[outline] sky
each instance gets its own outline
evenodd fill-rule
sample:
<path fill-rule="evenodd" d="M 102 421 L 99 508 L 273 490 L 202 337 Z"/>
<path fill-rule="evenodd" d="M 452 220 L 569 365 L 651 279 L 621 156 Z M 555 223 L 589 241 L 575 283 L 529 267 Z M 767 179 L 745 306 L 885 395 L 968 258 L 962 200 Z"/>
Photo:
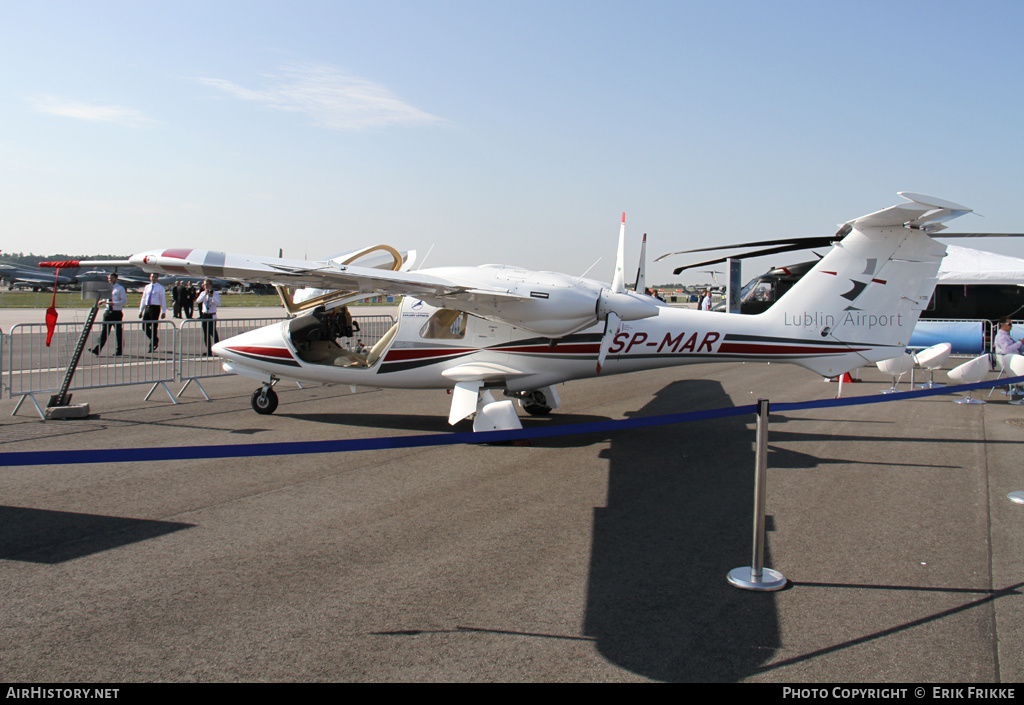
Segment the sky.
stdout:
<path fill-rule="evenodd" d="M 999 1 L 859 2 L 594 0 L 293 0 L 111 1 L 0 0 L 0 252 L 124 254 L 173 246 L 312 260 L 381 243 L 426 254 L 425 266 L 503 263 L 611 280 L 621 213 L 627 213 L 627 272 L 638 260 L 640 235 L 648 233 L 648 260 L 667 252 L 756 240 L 833 234 L 838 224 L 900 202 L 897 191 L 924 193 L 963 204 L 979 213 L 955 220 L 950 231 L 1024 232 L 1024 174 L 1024 3 Z M 693 261 L 680 256 L 648 266 L 648 283 L 704 282 L 707 274 L 671 275 L 671 268 Z M 809 257 L 797 252 L 744 264 L 743 278 Z M 1024 257 L 1024 239 L 957 243 Z"/>

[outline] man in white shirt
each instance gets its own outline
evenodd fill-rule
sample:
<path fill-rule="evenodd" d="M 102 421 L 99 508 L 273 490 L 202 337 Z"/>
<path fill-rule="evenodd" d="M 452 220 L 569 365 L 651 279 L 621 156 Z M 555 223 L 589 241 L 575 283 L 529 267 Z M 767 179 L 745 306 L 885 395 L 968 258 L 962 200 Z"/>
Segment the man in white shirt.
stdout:
<path fill-rule="evenodd" d="M 143 319 L 145 333 L 150 342 L 148 352 L 155 352 L 158 348 L 159 340 L 157 327 L 160 318 L 166 318 L 166 292 L 164 287 L 158 283 L 158 276 L 155 272 L 150 277 L 150 284 L 144 288 L 140 304 L 139 317 Z"/>
<path fill-rule="evenodd" d="M 90 349 L 94 355 L 98 355 L 106 343 L 108 335 L 112 327 L 116 341 L 116 349 L 115 356 L 122 356 L 123 334 L 122 330 L 123 308 L 127 301 L 127 296 L 124 287 L 118 283 L 118 273 L 110 273 L 107 280 L 111 285 L 111 291 L 110 298 L 98 301 L 98 304 L 105 304 L 106 308 L 102 319 L 104 324 L 101 329 L 99 344 Z"/>
<path fill-rule="evenodd" d="M 196 299 L 196 303 L 199 308 L 199 316 L 202 321 L 203 337 L 207 350 L 206 356 L 212 356 L 212 345 L 219 341 L 216 329 L 216 314 L 220 304 L 220 294 L 213 289 L 213 285 L 211 279 L 205 279 L 203 285 L 203 290 Z"/>
<path fill-rule="evenodd" d="M 1012 328 L 1012 322 L 1009 318 L 1005 317 L 999 320 L 999 330 L 995 338 L 995 348 L 997 353 L 1002 354 L 1020 354 L 1021 348 L 1024 343 L 1024 339 L 1020 340 L 1014 341 L 1010 332 Z"/>

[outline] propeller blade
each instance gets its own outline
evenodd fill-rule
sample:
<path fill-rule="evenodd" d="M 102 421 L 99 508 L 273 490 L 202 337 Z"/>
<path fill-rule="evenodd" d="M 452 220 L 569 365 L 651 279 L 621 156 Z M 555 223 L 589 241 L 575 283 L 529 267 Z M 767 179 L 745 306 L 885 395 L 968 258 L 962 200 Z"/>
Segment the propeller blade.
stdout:
<path fill-rule="evenodd" d="M 645 273 L 646 267 L 646 257 L 647 235 L 646 232 L 643 237 L 642 242 L 640 258 L 634 291 L 641 294 L 646 294 L 646 277 Z"/>
<path fill-rule="evenodd" d="M 611 291 L 615 293 L 621 293 L 625 291 L 624 276 L 624 251 L 625 229 L 625 213 L 623 213 L 621 222 L 615 268 L 612 282 Z"/>
<path fill-rule="evenodd" d="M 816 247 L 823 247 L 831 244 L 846 234 L 842 229 L 835 235 L 758 241 L 672 252 L 659 257 L 654 261 L 659 262 L 671 256 L 724 249 L 774 245 L 791 245 L 790 250 L 780 250 L 765 251 L 766 254 L 801 249 L 810 249 Z M 943 232 L 932 234 L 936 239 L 957 238 L 1024 237 L 1023 233 L 954 233 Z M 724 259 L 714 261 L 721 263 Z M 740 256 L 733 259 L 743 258 Z"/>
<path fill-rule="evenodd" d="M 746 253 L 734 255 L 730 257 L 724 257 L 680 267 L 673 270 L 673 274 L 677 275 L 684 270 L 702 266 L 707 266 L 724 262 L 728 259 L 740 259 L 753 258 L 768 255 L 807 249 L 805 245 L 789 245 L 785 246 L 764 249 Z"/>
<path fill-rule="evenodd" d="M 833 236 L 822 236 L 758 241 L 694 249 L 669 253 L 659 257 L 654 261 L 660 261 L 675 255 L 735 248 L 756 247 L 772 245 L 801 245 L 792 249 L 807 249 L 829 245 L 840 238 Z"/>
<path fill-rule="evenodd" d="M 621 319 L 614 311 L 607 314 L 605 331 L 601 341 L 599 355 L 596 368 L 597 374 L 601 373 L 603 365 L 605 361 L 615 337 L 618 333 Z"/>

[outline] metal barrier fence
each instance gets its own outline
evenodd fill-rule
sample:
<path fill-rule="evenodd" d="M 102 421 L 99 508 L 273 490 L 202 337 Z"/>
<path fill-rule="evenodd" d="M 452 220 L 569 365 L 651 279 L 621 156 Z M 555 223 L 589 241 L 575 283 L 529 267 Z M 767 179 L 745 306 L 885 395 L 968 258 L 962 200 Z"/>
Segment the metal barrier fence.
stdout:
<path fill-rule="evenodd" d="M 198 379 L 227 375 L 222 368 L 222 360 L 209 354 L 205 333 L 209 329 L 211 341 L 209 348 L 215 343 L 252 330 L 288 320 L 279 318 L 252 318 L 221 320 L 186 319 L 181 321 L 175 348 L 178 377 L 179 382 L 186 382 L 178 393 L 179 397 L 194 380 L 206 399 L 210 399 Z"/>
<path fill-rule="evenodd" d="M 125 321 L 121 323 L 95 323 L 68 390 L 143 384 L 152 384 L 150 392 L 158 385 L 174 382 L 176 373 L 174 355 L 177 330 L 173 322 L 161 321 L 157 329 L 160 346 L 156 352 L 148 352 L 149 342 L 144 333 L 142 321 Z M 41 323 L 17 323 L 6 337 L 7 383 L 9 398 L 21 397 L 13 413 L 17 412 L 26 397 L 30 398 L 38 410 L 42 413 L 34 394 L 58 392 L 82 332 L 82 323 L 57 323 L 50 346 L 45 345 L 47 333 L 46 325 Z M 103 328 L 108 330 L 106 345 L 98 356 L 90 351 L 99 341 Z M 116 356 L 116 331 L 119 324 L 121 328 L 123 343 L 121 356 Z"/>
<path fill-rule="evenodd" d="M 948 342 L 953 345 L 953 356 L 963 356 L 972 357 L 984 352 L 992 350 L 996 327 L 994 322 L 989 320 L 951 319 L 922 319 L 917 323 L 908 346 L 918 348 L 928 347 L 937 343 Z M 1015 339 L 1024 336 L 1024 330 L 1017 329 L 1013 331 Z"/>
<path fill-rule="evenodd" d="M 125 321 L 121 323 L 95 323 L 68 391 L 107 387 L 150 384 L 147 400 L 157 386 L 163 386 L 172 401 L 177 402 L 166 383 L 185 382 L 178 395 L 194 380 L 225 375 L 219 358 L 208 356 L 202 319 L 183 320 L 179 324 L 167 319 L 160 321 L 157 330 L 159 345 L 156 351 L 149 352 L 150 342 L 142 321 Z M 43 411 L 34 395 L 59 391 L 82 331 L 82 322 L 57 323 L 49 348 L 45 344 L 47 332 L 45 323 L 16 323 L 7 334 L 0 334 L 0 364 L 0 376 L 9 398 L 20 397 L 12 415 L 16 414 L 25 399 L 30 398 L 42 418 Z M 380 339 L 395 321 L 391 316 L 354 316 L 361 329 L 352 339 L 340 338 L 338 344 L 352 348 L 359 339 L 369 348 Z M 252 318 L 248 319 L 221 319 L 213 322 L 212 330 L 217 338 L 226 339 L 251 330 L 287 320 L 279 318 Z M 108 329 L 106 344 L 97 355 L 90 351 L 98 344 L 104 327 Z M 122 355 L 117 356 L 116 328 L 120 324 L 122 333 Z"/>

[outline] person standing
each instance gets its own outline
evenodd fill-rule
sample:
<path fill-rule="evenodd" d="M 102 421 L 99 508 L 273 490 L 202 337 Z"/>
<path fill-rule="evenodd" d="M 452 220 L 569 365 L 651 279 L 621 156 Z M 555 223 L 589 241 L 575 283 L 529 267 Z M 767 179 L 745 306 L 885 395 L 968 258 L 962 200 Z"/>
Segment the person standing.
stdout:
<path fill-rule="evenodd" d="M 159 319 L 166 318 L 166 290 L 158 281 L 157 273 L 151 273 L 150 278 L 150 284 L 145 287 L 140 302 L 139 316 L 144 322 L 143 328 L 147 337 L 150 341 L 148 351 L 153 352 L 157 350 L 159 345 L 158 328 Z"/>
<path fill-rule="evenodd" d="M 215 291 L 211 279 L 206 279 L 203 283 L 203 291 L 197 296 L 196 303 L 199 308 L 199 317 L 202 321 L 203 337 L 207 351 L 206 356 L 212 356 L 212 345 L 219 341 L 216 329 L 216 320 L 217 310 L 220 305 L 220 293 Z"/>
<path fill-rule="evenodd" d="M 106 343 L 109 332 L 113 328 L 116 344 L 115 356 L 121 356 L 123 347 L 123 333 L 122 328 L 123 308 L 127 301 L 127 296 L 124 287 L 118 283 L 118 273 L 110 273 L 107 280 L 111 285 L 111 291 L 110 298 L 98 301 L 98 304 L 105 304 L 106 308 L 102 319 L 104 324 L 101 328 L 99 343 L 89 350 L 97 356 Z"/>
<path fill-rule="evenodd" d="M 176 280 L 172 289 L 172 295 L 173 307 L 172 314 L 174 318 L 181 318 L 183 296 L 184 290 L 183 282 L 180 280 Z"/>
<path fill-rule="evenodd" d="M 197 294 L 195 288 L 190 281 L 185 281 L 183 287 L 183 301 L 182 303 L 186 319 L 193 319 L 194 304 Z"/>

